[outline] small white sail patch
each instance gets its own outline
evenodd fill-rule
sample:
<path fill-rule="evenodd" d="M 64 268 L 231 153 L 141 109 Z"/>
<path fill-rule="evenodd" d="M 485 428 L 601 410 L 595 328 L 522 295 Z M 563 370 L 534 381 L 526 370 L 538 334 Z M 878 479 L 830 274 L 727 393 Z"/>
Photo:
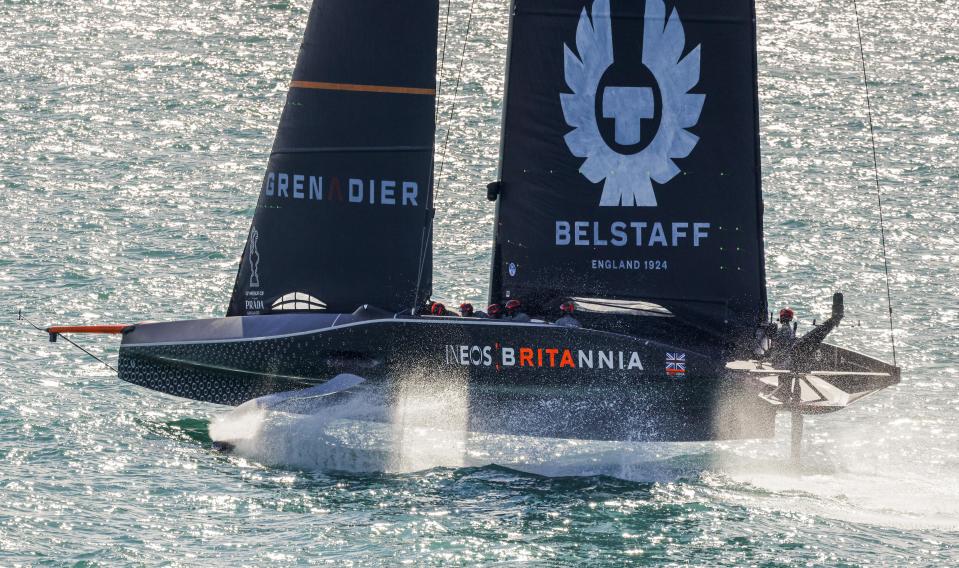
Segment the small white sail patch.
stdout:
<path fill-rule="evenodd" d="M 292 292 L 283 295 L 272 303 L 270 311 L 319 311 L 328 309 L 326 303 L 304 292 Z"/>

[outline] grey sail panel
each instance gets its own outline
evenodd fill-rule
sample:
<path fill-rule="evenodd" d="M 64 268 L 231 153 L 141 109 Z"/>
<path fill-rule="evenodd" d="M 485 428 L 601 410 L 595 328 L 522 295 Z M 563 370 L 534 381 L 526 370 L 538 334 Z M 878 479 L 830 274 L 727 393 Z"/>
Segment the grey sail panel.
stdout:
<path fill-rule="evenodd" d="M 431 285 L 431 245 L 423 242 L 431 191 L 431 160 L 433 148 L 438 4 L 434 2 L 397 3 L 384 1 L 320 0 L 314 1 L 268 165 L 228 311 L 228 316 L 308 310 L 350 312 L 363 303 L 395 311 L 409 308 L 428 295 Z"/>
<path fill-rule="evenodd" d="M 660 304 L 682 319 L 719 334 L 748 330 L 767 312 L 762 237 L 754 8 L 751 0 L 711 1 L 515 0 L 513 9 L 491 299 L 522 298 L 532 312 L 551 312 L 560 297 L 639 299 Z"/>

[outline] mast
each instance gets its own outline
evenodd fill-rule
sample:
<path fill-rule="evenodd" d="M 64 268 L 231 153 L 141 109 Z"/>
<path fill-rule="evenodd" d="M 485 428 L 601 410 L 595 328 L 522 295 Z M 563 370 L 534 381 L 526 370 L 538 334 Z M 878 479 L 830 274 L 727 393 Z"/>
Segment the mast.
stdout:
<path fill-rule="evenodd" d="M 503 159 L 506 137 L 505 135 L 508 105 L 504 103 L 509 99 L 509 88 L 510 66 L 513 42 L 513 20 L 515 8 L 515 0 L 511 0 L 508 18 L 507 48 L 504 78 L 504 87 L 503 92 L 504 102 L 501 115 L 501 122 L 499 146 L 499 158 L 497 168 L 497 181 L 489 184 L 487 198 L 496 202 L 494 213 L 494 235 L 499 233 L 500 206 L 501 202 L 498 197 L 502 187 L 503 167 Z M 494 237 L 491 259 L 490 280 L 490 287 L 488 297 L 489 304 L 502 302 L 502 282 L 500 276 L 500 271 L 496 269 L 501 265 L 500 247 Z"/>

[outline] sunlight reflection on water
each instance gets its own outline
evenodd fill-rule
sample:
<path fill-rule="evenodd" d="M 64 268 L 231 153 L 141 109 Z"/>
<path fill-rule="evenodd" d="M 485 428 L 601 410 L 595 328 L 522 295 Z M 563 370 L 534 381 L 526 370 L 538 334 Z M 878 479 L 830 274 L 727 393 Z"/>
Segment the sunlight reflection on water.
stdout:
<path fill-rule="evenodd" d="M 799 473 L 785 468 L 789 434 L 784 427 L 774 440 L 662 449 L 547 440 L 507 440 L 463 435 L 454 411 L 442 423 L 353 433 L 360 425 L 338 422 L 340 436 L 369 441 L 367 457 L 338 454 L 303 442 L 318 435 L 315 422 L 278 415 L 239 425 L 260 445 L 227 457 L 208 450 L 221 427 L 220 409 L 150 393 L 116 381 L 97 364 L 6 319 L 0 323 L 0 563 L 157 564 L 183 558 L 207 565 L 331 562 L 366 565 L 516 562 L 524 559 L 563 564 L 810 564 L 949 565 L 958 562 L 959 444 L 959 309 L 959 153 L 959 54 L 955 40 L 956 0 L 919 4 L 896 0 L 860 1 L 874 104 L 903 383 L 841 414 L 809 420 L 806 465 Z M 223 315 L 308 9 L 308 2 L 95 2 L 0 2 L 0 306 L 6 314 L 23 305 L 39 320 L 90 323 Z M 758 3 L 761 114 L 767 269 L 771 304 L 797 308 L 802 327 L 826 313 L 832 291 L 845 292 L 849 319 L 863 324 L 839 329 L 835 342 L 885 358 L 889 352 L 871 166 L 857 48 L 849 4 L 778 0 Z M 503 0 L 478 0 L 455 114 L 436 130 L 440 141 L 452 127 L 436 198 L 435 294 L 445 298 L 480 300 L 486 293 L 493 214 L 483 189 L 496 175 L 507 14 Z M 454 1 L 440 117 L 449 117 L 454 70 L 469 3 Z M 346 471 L 363 458 L 395 473 L 315 472 L 318 459 Z M 401 426 L 426 405 L 415 384 L 397 421 Z M 564 477 L 544 477 L 481 464 L 503 460 L 520 469 Z M 90 339 L 90 348 L 116 356 L 111 340 Z M 432 428 L 445 432 L 430 446 L 419 441 Z"/>

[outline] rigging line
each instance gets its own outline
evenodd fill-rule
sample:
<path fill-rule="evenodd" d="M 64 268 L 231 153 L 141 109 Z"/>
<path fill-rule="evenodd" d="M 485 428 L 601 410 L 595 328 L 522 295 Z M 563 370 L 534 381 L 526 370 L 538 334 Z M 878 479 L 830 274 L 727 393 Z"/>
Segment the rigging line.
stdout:
<path fill-rule="evenodd" d="M 889 269 L 884 228 L 884 219 L 882 201 L 882 194 L 878 169 L 878 161 L 871 107 L 871 101 L 868 86 L 868 81 L 860 19 L 857 0 L 853 0 L 863 77 L 863 83 L 867 106 L 867 114 L 874 169 L 874 175 L 879 214 L 881 245 L 884 267 L 889 325 L 890 342 L 892 349 L 893 364 L 897 365 L 896 348 L 894 331 L 893 312 L 891 300 L 891 291 Z"/>
<path fill-rule="evenodd" d="M 101 363 L 115 373 L 118 373 L 117 369 L 115 368 L 103 359 L 76 343 L 66 336 L 62 334 L 57 333 L 56 336 L 62 338 L 70 344 L 89 356 Z M 18 310 L 18 321 L 23 321 L 35 329 L 42 332 L 47 333 L 45 329 L 41 328 L 22 315 L 22 310 Z"/>
<path fill-rule="evenodd" d="M 434 124 L 437 122 L 439 113 L 439 99 L 442 93 L 442 89 L 445 70 L 445 55 L 447 44 L 447 40 L 451 7 L 452 0 L 447 0 L 447 9 L 444 22 L 443 40 L 441 50 L 439 70 L 439 76 L 436 94 L 436 101 L 434 109 Z"/>
<path fill-rule="evenodd" d="M 63 339 L 78 349 L 101 363 L 115 373 L 118 373 L 117 369 L 99 357 L 73 341 L 68 337 L 62 334 L 57 334 L 57 336 Z"/>
<path fill-rule="evenodd" d="M 465 35 L 463 43 L 451 105 L 440 163 L 440 172 L 436 179 L 438 181 L 442 180 L 445 167 L 445 163 L 453 117 L 455 113 L 456 104 L 460 85 L 465 57 L 466 48 L 468 44 L 475 0 L 471 0 Z"/>
<path fill-rule="evenodd" d="M 430 154 L 429 193 L 426 205 L 426 212 L 427 216 L 421 236 L 420 255 L 418 266 L 417 280 L 412 304 L 411 315 L 415 312 L 421 286 L 425 261 L 426 249 L 428 245 L 428 235 L 427 228 L 432 226 L 433 214 L 433 199 L 435 176 L 435 140 Z M 445 55 L 448 42 L 449 21 L 450 17 L 452 0 L 447 0 L 447 8 L 444 20 L 443 37 L 439 66 L 439 77 L 434 100 L 434 137 L 439 117 L 439 106 L 445 74 Z"/>
<path fill-rule="evenodd" d="M 475 1 L 471 0 L 466 29 L 451 105 L 449 116 L 447 123 L 443 148 L 440 164 L 440 176 L 435 176 L 435 150 L 431 158 L 430 189 L 427 206 L 427 219 L 421 237 L 421 245 L 417 281 L 415 289 L 411 314 L 415 316 L 424 271 L 427 248 L 431 239 L 435 214 L 433 207 L 436 182 L 441 179 L 444 167 L 447 148 L 461 79 L 466 48 L 468 43 Z M 434 111 L 434 125 L 438 117 L 439 99 L 437 93 L 437 101 Z M 442 53 L 442 58 L 445 62 L 446 36 L 446 31 L 444 31 L 444 41 Z M 448 0 L 447 22 L 445 27 L 448 31 L 448 25 L 450 1 Z"/>

